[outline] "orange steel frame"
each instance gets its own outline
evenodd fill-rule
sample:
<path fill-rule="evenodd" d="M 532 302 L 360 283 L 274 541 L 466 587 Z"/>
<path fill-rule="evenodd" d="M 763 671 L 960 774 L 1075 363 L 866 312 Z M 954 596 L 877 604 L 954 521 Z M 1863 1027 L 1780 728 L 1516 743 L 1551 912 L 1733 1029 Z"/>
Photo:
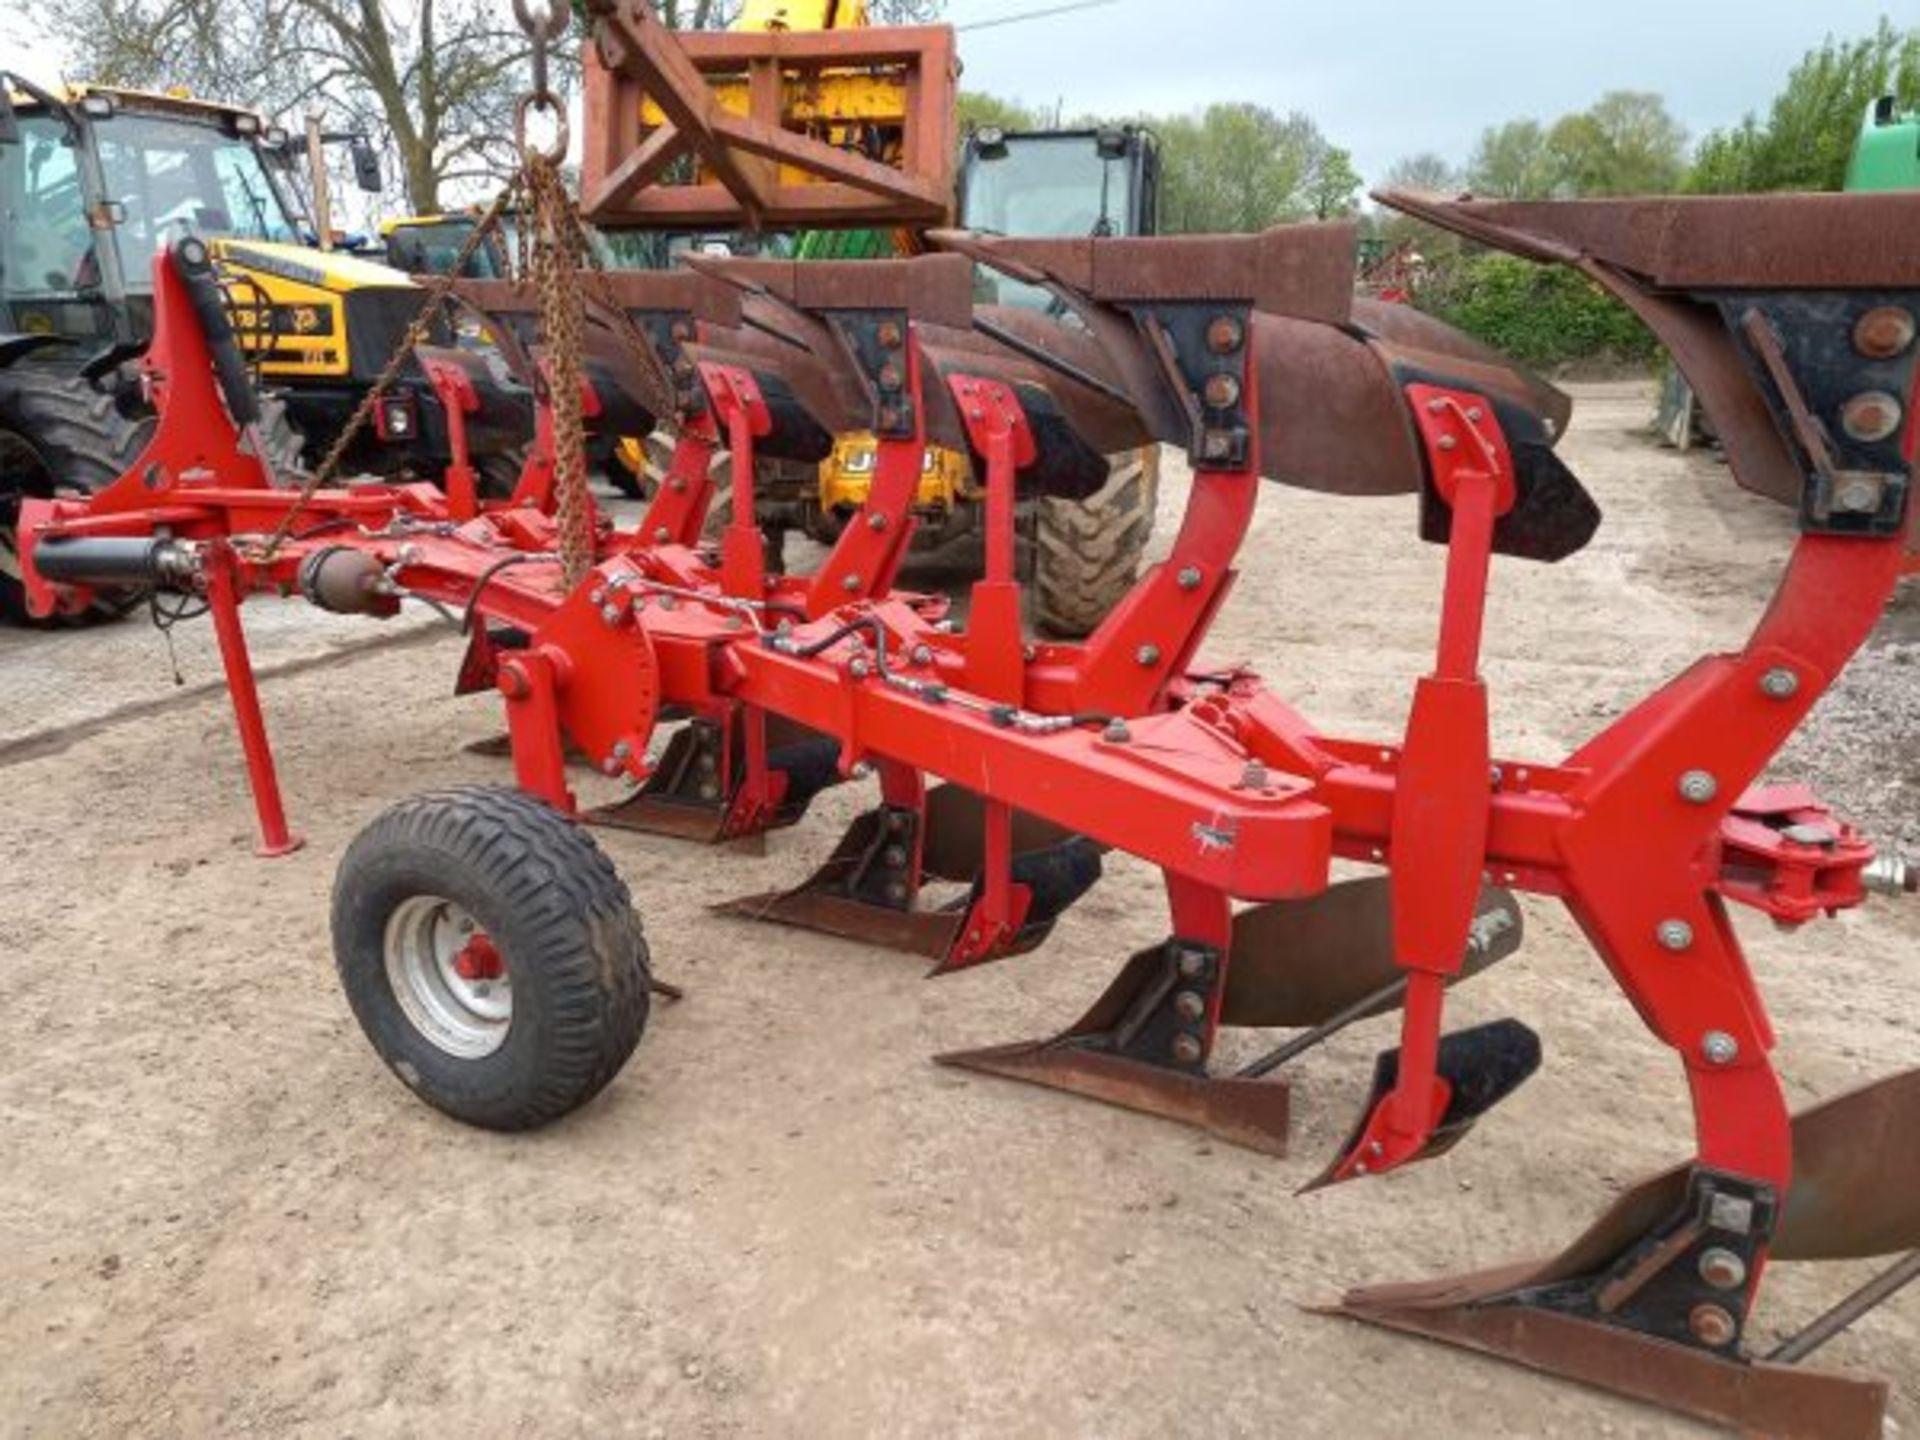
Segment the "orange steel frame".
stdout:
<path fill-rule="evenodd" d="M 597 226 L 672 230 L 792 228 L 812 226 L 931 228 L 950 223 L 954 212 L 958 64 L 953 31 L 943 26 L 808 32 L 668 32 L 644 0 L 618 0 L 595 9 L 595 39 L 583 52 L 586 144 L 583 159 L 583 212 Z M 899 90 L 901 119 L 897 164 L 796 131 L 793 109 L 802 101 L 825 112 L 819 123 L 831 125 L 835 91 L 878 86 Z M 747 114 L 729 112 L 712 87 L 717 79 L 746 81 Z M 696 160 L 701 176 L 691 183 L 667 183 L 676 164 Z M 642 118 L 649 101 L 666 121 L 650 128 Z"/>

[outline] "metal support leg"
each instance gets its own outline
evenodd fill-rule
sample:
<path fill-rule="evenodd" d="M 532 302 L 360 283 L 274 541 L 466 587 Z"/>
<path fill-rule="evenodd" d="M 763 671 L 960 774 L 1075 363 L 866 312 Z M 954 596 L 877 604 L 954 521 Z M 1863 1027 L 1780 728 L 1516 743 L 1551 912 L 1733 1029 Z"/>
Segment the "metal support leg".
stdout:
<path fill-rule="evenodd" d="M 255 852 L 265 857 L 280 857 L 300 849 L 305 841 L 289 831 L 239 610 L 240 601 L 232 552 L 223 545 L 209 548 L 206 575 L 211 612 L 262 836 Z"/>

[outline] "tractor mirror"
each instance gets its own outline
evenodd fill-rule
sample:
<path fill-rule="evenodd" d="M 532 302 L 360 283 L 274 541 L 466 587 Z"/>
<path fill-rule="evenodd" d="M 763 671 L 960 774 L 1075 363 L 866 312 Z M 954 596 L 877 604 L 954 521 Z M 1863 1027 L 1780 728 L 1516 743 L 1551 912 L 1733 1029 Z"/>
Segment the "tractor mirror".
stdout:
<path fill-rule="evenodd" d="M 1096 137 L 1096 147 L 1099 158 L 1109 161 L 1122 159 L 1126 157 L 1128 150 L 1128 133 L 1122 129 L 1109 127 L 1099 130 Z"/>
<path fill-rule="evenodd" d="M 384 184 L 378 152 L 365 136 L 354 136 L 350 142 L 350 154 L 357 186 L 365 192 L 376 193 L 381 191 Z"/>
<path fill-rule="evenodd" d="M 973 134 L 974 147 L 977 157 L 982 160 L 1004 160 L 1009 153 L 1005 131 L 1001 126 L 988 125 L 979 127 Z"/>

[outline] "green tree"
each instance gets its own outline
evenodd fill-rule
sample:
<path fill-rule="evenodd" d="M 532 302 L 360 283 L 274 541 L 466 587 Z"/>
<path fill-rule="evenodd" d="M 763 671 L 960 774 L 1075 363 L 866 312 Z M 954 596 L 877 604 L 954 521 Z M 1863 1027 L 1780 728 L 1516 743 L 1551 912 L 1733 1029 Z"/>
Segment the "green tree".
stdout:
<path fill-rule="evenodd" d="M 1571 196 L 1615 196 L 1670 193 L 1678 188 L 1686 172 L 1687 133 L 1671 115 L 1661 97 L 1650 92 L 1616 91 L 1607 94 L 1590 109 L 1563 117 L 1547 132 L 1546 143 L 1554 178 L 1550 193 Z"/>
<path fill-rule="evenodd" d="M 1529 200 L 1551 197 L 1555 187 L 1554 165 L 1545 127 L 1531 118 L 1511 121 L 1483 131 L 1467 169 L 1467 182 L 1473 193 L 1486 199 Z"/>
<path fill-rule="evenodd" d="M 1335 214 L 1342 199 L 1327 190 L 1340 184 L 1339 163 L 1351 172 L 1350 160 L 1328 144 L 1312 120 L 1297 112 L 1285 116 L 1249 102 L 1214 104 L 1200 115 L 1165 119 L 1154 125 L 1163 140 L 1162 228 L 1172 233 L 1246 233 L 1317 213 L 1322 205 Z M 1354 185 L 1344 191 L 1349 204 Z"/>
<path fill-rule="evenodd" d="M 1462 187 L 1461 177 L 1455 167 L 1443 157 L 1433 152 L 1421 152 L 1398 159 L 1388 171 L 1385 188 L 1444 195 L 1456 194 Z"/>
<path fill-rule="evenodd" d="M 1830 37 L 1796 64 L 1763 123 L 1751 113 L 1732 129 L 1712 132 L 1702 141 L 1688 187 L 1703 194 L 1796 189 L 1838 189 L 1843 184 L 1848 161 L 1869 105 L 1883 95 L 1896 94 L 1905 105 L 1920 104 L 1920 28 L 1900 30 L 1884 19 L 1873 34 L 1846 42 Z"/>
<path fill-rule="evenodd" d="M 1596 359 L 1635 363 L 1652 360 L 1659 350 L 1650 332 L 1626 309 L 1580 272 L 1566 267 L 1542 265 L 1495 251 L 1457 256 L 1430 279 L 1420 292 L 1420 307 L 1524 363 L 1541 366 Z"/>
<path fill-rule="evenodd" d="M 1019 131 L 1043 128 L 1043 122 L 1038 112 L 1018 102 L 975 91 L 963 91 L 958 95 L 957 112 L 961 129 L 996 126 L 1009 131 Z"/>
<path fill-rule="evenodd" d="M 1314 155 L 1304 189 L 1304 198 L 1308 212 L 1318 221 L 1352 216 L 1358 209 L 1358 194 L 1363 182 L 1353 165 L 1350 152 L 1322 140 Z"/>

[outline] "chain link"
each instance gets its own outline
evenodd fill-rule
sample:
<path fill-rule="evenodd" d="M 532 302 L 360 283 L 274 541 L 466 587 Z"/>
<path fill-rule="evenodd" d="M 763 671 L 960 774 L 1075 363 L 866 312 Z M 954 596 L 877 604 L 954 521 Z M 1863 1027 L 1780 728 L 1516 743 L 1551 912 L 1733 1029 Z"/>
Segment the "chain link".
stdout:
<path fill-rule="evenodd" d="M 576 233 L 578 249 L 588 260 L 588 271 L 598 304 L 613 317 L 616 331 L 635 361 L 649 393 L 641 397 L 642 405 L 670 435 L 677 435 L 683 418 L 678 388 L 654 344 L 644 334 L 614 294 L 610 277 L 577 207 L 569 206 L 568 216 Z"/>
<path fill-rule="evenodd" d="M 533 220 L 531 267 L 540 308 L 549 407 L 553 422 L 555 515 L 564 584 L 571 589 L 583 580 L 594 562 L 593 514 L 586 473 L 584 421 L 582 411 L 584 310 L 579 284 L 580 247 L 583 236 L 557 165 L 540 152 L 528 151 L 523 172 Z"/>

